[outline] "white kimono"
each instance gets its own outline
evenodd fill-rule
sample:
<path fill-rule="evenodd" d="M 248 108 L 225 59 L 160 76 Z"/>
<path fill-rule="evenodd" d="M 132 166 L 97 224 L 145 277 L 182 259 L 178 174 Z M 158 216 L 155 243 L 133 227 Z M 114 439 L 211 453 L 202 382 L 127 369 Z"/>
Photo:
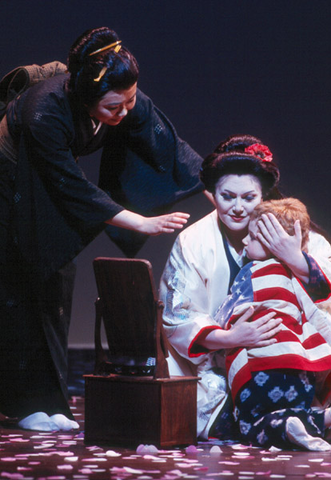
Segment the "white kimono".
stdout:
<path fill-rule="evenodd" d="M 217 211 L 215 210 L 179 234 L 170 253 L 160 284 L 160 298 L 165 306 L 163 316 L 164 326 L 171 348 L 168 364 L 171 375 L 199 375 L 197 406 L 198 406 L 197 433 L 200 438 L 208 438 L 209 430 L 225 402 L 227 389 L 224 364 L 224 357 L 221 351 L 211 352 L 194 351 L 194 340 L 204 331 L 220 328 L 214 317 L 216 311 L 228 294 L 230 278 L 230 270 L 222 234 L 219 227 Z M 320 235 L 311 231 L 309 243 L 309 253 L 318 263 L 328 278 L 331 279 L 331 245 Z M 234 250 L 230 251 L 240 267 L 241 259 Z M 329 304 L 322 307 L 327 308 L 331 309 Z"/>

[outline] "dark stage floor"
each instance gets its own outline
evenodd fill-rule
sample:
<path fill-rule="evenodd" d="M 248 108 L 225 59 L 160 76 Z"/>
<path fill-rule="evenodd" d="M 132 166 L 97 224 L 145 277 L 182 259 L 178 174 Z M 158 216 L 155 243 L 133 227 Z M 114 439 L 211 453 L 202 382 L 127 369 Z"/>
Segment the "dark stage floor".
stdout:
<path fill-rule="evenodd" d="M 34 479 L 57 480 L 76 479 L 147 480 L 160 479 L 165 480 L 188 479 L 198 479 L 213 480 L 229 478 L 245 480 L 265 478 L 276 479 L 331 478 L 331 453 L 295 452 L 278 451 L 274 452 L 244 447 L 239 445 L 223 445 L 209 443 L 178 449 L 155 451 L 141 451 L 134 449 L 117 448 L 112 445 L 84 445 L 84 400 L 80 397 L 74 397 L 71 404 L 76 419 L 80 425 L 80 431 L 73 433 L 44 433 L 28 432 L 2 427 L 0 431 L 0 479 Z"/>
<path fill-rule="evenodd" d="M 199 443 L 195 446 L 161 451 L 145 446 L 143 450 L 118 448 L 110 443 L 106 445 L 85 445 L 84 440 L 84 397 L 76 394 L 84 391 L 84 381 L 79 376 L 83 373 L 91 373 L 93 368 L 93 352 L 70 353 L 72 364 L 77 370 L 70 372 L 69 381 L 72 398 L 70 404 L 74 415 L 81 428 L 77 432 L 41 433 L 16 430 L 2 424 L 0 430 L 0 479 L 25 480 L 31 479 L 46 480 L 86 479 L 95 480 L 103 479 L 118 480 L 159 480 L 194 479 L 215 480 L 229 478 L 244 480 L 265 478 L 272 479 L 289 478 L 294 479 L 331 478 L 331 453 L 325 453 L 294 451 L 268 451 L 217 442 Z"/>

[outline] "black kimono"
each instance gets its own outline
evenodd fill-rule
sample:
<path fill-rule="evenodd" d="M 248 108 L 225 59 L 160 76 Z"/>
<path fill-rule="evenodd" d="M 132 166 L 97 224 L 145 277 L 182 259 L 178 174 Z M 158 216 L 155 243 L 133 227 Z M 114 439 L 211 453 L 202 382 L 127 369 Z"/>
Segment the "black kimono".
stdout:
<path fill-rule="evenodd" d="M 66 75 L 58 75 L 29 89 L 9 105 L 4 120 L 8 126 L 10 148 L 4 148 L 0 141 L 0 286 L 0 412 L 10 416 L 24 417 L 37 411 L 43 411 L 49 414 L 60 413 L 71 416 L 66 397 L 66 353 L 73 283 L 74 268 L 70 261 L 106 227 L 105 222 L 125 208 L 147 215 L 154 215 L 163 212 L 178 200 L 202 190 L 198 175 L 202 159 L 184 142 L 180 140 L 170 122 L 145 95 L 138 91 L 136 105 L 118 127 L 101 126 L 97 134 L 93 134 L 92 122 L 86 111 L 78 108 L 66 90 Z M 100 188 L 88 181 L 76 161 L 77 157 L 90 153 L 105 146 L 101 165 Z M 109 234 L 127 255 L 135 255 L 146 238 L 112 227 Z"/>

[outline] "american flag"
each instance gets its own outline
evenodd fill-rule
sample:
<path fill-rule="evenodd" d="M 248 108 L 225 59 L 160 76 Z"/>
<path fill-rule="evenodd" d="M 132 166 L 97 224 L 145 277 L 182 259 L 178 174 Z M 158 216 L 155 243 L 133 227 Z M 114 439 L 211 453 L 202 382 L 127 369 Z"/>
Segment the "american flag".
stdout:
<path fill-rule="evenodd" d="M 275 259 L 251 262 L 241 269 L 234 282 L 230 294 L 216 313 L 215 319 L 223 328 L 230 329 L 251 304 L 256 308 L 251 322 L 270 312 L 276 312 L 276 318 L 282 318 L 281 331 L 276 335 L 277 343 L 266 347 L 250 348 L 235 348 L 227 351 L 226 364 L 229 384 L 234 398 L 239 390 L 251 377 L 251 372 L 272 369 L 287 369 L 304 370 L 323 373 L 323 378 L 327 377 L 331 368 L 331 347 L 315 327 L 319 317 L 327 314 L 317 308 L 300 283 L 291 273 L 287 267 Z M 325 396 L 326 392 L 322 391 L 321 397 Z"/>

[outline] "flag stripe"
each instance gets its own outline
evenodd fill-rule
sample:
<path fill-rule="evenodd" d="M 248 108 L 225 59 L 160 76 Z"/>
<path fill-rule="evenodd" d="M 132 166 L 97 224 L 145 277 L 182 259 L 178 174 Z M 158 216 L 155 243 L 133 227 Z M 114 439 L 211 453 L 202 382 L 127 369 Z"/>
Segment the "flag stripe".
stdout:
<path fill-rule="evenodd" d="M 291 274 L 287 268 L 275 259 L 271 259 L 265 262 L 254 262 L 240 271 L 241 278 L 233 285 L 232 294 L 227 302 L 222 319 L 231 317 L 227 325 L 235 324 L 236 319 L 240 317 L 245 309 L 250 305 L 255 305 L 255 314 L 250 321 L 255 321 L 270 311 L 276 312 L 276 318 L 282 318 L 281 331 L 276 335 L 277 342 L 267 346 L 256 348 L 235 348 L 227 351 L 226 360 L 226 365 L 229 383 L 232 391 L 233 399 L 239 390 L 250 378 L 252 371 L 265 370 L 279 368 L 303 370 L 319 372 L 331 370 L 331 348 L 313 324 L 308 321 L 311 316 L 316 314 L 317 309 L 302 287 Z"/>

